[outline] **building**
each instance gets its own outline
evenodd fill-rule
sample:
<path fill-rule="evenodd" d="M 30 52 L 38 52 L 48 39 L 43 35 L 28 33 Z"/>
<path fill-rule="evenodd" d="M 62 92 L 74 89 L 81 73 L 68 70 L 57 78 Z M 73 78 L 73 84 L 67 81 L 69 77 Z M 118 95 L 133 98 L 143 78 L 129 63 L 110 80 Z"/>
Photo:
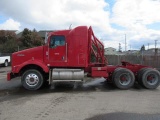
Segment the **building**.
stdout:
<path fill-rule="evenodd" d="M 117 53 L 116 49 L 111 47 L 107 47 L 109 48 L 105 48 L 105 50 L 104 54 L 107 55 L 116 55 Z"/>
<path fill-rule="evenodd" d="M 53 32 L 56 30 L 41 30 L 37 32 L 38 34 L 41 38 L 45 39 L 45 37 L 46 33 Z"/>
<path fill-rule="evenodd" d="M 123 54 L 128 55 L 135 55 L 139 54 L 139 50 L 127 50 L 129 51 L 124 51 Z"/>
<path fill-rule="evenodd" d="M 154 48 L 153 48 L 143 51 L 143 54 L 146 55 L 156 55 L 154 54 L 159 55 L 160 55 L 160 48 L 155 48 L 157 49 Z M 142 53 L 142 52 L 141 51 L 141 53 Z"/>

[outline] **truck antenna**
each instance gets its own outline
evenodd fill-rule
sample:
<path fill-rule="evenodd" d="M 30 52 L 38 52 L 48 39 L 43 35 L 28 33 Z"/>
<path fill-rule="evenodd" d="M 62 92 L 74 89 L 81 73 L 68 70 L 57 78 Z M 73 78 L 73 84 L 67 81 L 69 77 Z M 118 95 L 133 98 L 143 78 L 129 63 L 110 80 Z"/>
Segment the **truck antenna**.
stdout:
<path fill-rule="evenodd" d="M 70 24 L 69 29 L 71 29 L 72 24 Z"/>

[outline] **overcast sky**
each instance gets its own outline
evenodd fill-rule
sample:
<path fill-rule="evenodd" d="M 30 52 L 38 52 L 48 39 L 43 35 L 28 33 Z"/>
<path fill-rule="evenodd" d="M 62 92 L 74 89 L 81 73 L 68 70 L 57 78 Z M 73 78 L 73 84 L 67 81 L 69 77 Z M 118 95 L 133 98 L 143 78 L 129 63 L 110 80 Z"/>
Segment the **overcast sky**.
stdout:
<path fill-rule="evenodd" d="M 105 47 L 115 47 L 118 51 L 119 43 L 120 43 L 123 51 L 125 48 L 125 35 L 126 33 L 127 50 L 131 49 L 132 50 L 136 49 L 140 49 L 143 44 L 145 45 L 146 49 L 155 47 L 155 40 L 159 40 L 157 43 L 157 47 L 160 47 L 160 4 L 160 0 L 0 0 L 0 29 L 11 30 L 17 30 L 21 31 L 25 28 L 41 30 L 47 30 L 68 29 L 72 23 L 72 28 L 82 25 L 92 26 L 97 37 L 103 41 Z"/>

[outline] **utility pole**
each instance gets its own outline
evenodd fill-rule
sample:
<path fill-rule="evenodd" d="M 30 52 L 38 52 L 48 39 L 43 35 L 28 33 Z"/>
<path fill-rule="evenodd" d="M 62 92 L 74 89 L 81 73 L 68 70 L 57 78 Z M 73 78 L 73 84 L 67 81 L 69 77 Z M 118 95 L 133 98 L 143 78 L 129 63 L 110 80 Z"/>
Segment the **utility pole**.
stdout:
<path fill-rule="evenodd" d="M 156 50 L 157 42 L 159 40 L 155 40 L 155 56 L 157 53 L 157 48 Z"/>
<path fill-rule="evenodd" d="M 121 42 L 120 44 L 119 42 L 119 52 L 122 52 Z"/>
<path fill-rule="evenodd" d="M 156 50 L 157 42 L 158 40 L 155 40 L 155 48 Z"/>
<path fill-rule="evenodd" d="M 125 35 L 125 53 L 127 50 L 127 46 L 126 43 L 127 45 L 126 40 L 126 33 Z"/>

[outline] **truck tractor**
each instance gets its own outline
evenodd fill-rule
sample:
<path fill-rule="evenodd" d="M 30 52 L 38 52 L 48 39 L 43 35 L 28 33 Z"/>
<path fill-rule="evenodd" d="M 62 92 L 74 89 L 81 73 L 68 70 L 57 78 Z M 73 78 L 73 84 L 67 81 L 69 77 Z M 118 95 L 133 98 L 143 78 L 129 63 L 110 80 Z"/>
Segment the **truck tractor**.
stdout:
<path fill-rule="evenodd" d="M 122 89 L 127 89 L 131 88 L 134 84 L 136 82 L 148 89 L 154 89 L 158 87 L 160 83 L 160 75 L 159 71 L 154 68 L 148 66 L 137 64 L 132 64 L 128 62 L 122 61 L 122 64 L 114 66 L 112 65 L 108 65 L 107 60 L 104 55 L 104 46 L 102 42 L 95 36 L 93 32 L 92 27 L 82 26 L 75 27 L 77 28 L 66 30 L 59 30 L 51 32 L 46 35 L 45 44 L 41 46 L 20 51 L 16 52 L 12 54 L 11 72 L 7 73 L 7 79 L 8 81 L 16 77 L 21 77 L 21 82 L 24 88 L 30 90 L 36 90 L 41 88 L 46 83 L 50 85 L 55 82 L 85 82 L 84 76 L 96 78 L 97 77 L 101 77 L 105 78 L 107 82 L 112 82 L 117 88 Z"/>

